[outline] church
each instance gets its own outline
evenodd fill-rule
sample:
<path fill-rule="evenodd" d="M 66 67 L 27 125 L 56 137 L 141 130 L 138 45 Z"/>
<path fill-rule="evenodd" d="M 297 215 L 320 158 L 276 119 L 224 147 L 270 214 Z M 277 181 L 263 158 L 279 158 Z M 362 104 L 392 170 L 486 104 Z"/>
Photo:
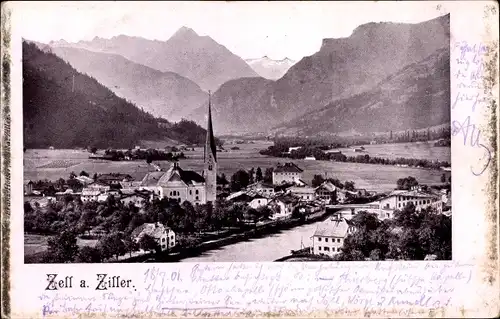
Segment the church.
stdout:
<path fill-rule="evenodd" d="M 209 94 L 207 132 L 204 150 L 204 169 L 202 175 L 194 171 L 182 169 L 178 162 L 174 162 L 167 172 L 151 172 L 146 175 L 141 182 L 140 188 L 151 190 L 161 198 L 171 198 L 176 200 L 181 203 L 187 200 L 194 205 L 210 202 L 215 203 L 216 197 L 217 165 L 217 159 L 215 138 L 213 132 L 211 109 L 211 100 Z"/>

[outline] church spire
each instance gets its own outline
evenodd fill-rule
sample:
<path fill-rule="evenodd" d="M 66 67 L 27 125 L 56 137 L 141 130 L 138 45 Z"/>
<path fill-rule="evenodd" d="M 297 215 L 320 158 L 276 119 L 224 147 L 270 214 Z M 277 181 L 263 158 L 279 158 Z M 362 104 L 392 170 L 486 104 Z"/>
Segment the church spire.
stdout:
<path fill-rule="evenodd" d="M 216 152 L 216 147 L 215 138 L 213 132 L 212 120 L 211 111 L 211 93 L 209 90 L 208 116 L 207 131 L 206 139 L 205 158 L 209 152 L 210 153 L 211 153 L 215 162 L 217 161 Z"/>
<path fill-rule="evenodd" d="M 211 96 L 209 90 L 208 112 L 208 116 L 207 131 L 205 148 L 204 157 L 204 172 L 206 195 L 206 201 L 215 204 L 216 199 L 217 177 L 217 166 L 216 147 L 215 138 L 213 132 L 212 122 L 211 107 Z"/>

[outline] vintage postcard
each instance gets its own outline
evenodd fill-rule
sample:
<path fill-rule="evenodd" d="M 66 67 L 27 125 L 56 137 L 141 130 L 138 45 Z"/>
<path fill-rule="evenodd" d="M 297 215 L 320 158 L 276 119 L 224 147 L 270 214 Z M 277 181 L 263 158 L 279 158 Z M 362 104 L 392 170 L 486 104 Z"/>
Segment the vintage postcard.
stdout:
<path fill-rule="evenodd" d="M 2 3 L 2 315 L 12 318 L 199 317 L 494 317 L 500 315 L 498 240 L 498 3 L 490 1 L 416 2 L 23 2 Z"/>

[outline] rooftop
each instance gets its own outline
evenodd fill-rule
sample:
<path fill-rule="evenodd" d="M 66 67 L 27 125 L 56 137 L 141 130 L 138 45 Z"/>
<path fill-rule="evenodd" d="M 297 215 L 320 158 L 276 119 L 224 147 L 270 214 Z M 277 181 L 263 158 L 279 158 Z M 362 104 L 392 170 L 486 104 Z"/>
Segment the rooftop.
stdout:
<path fill-rule="evenodd" d="M 409 190 L 411 191 L 405 190 L 396 190 L 389 193 L 387 197 L 396 196 L 405 196 L 418 197 L 427 198 L 431 197 L 433 198 L 437 197 L 437 195 L 419 190 Z"/>
<path fill-rule="evenodd" d="M 304 171 L 295 164 L 291 162 L 287 162 L 289 163 L 282 164 L 278 164 L 276 168 L 275 167 L 274 172 L 289 172 L 300 173 Z"/>
<path fill-rule="evenodd" d="M 171 229 L 167 227 L 166 228 L 163 224 L 157 223 L 144 223 L 143 225 L 139 226 L 132 231 L 131 236 L 132 237 L 138 238 L 143 236 L 147 234 L 148 235 L 155 238 L 160 238 L 162 234 L 163 234 Z"/>
<path fill-rule="evenodd" d="M 276 197 L 274 200 L 284 202 L 282 203 L 288 204 L 297 202 L 298 200 L 295 196 L 288 194 L 284 194 L 286 195 L 281 195 Z"/>
<path fill-rule="evenodd" d="M 128 174 L 116 173 L 110 173 L 108 174 L 103 174 L 98 176 L 97 179 L 99 181 L 105 181 L 103 182 L 110 181 L 117 181 L 132 180 L 132 176 Z"/>
<path fill-rule="evenodd" d="M 184 183 L 187 185 L 191 185 L 199 183 L 204 183 L 205 179 L 199 174 L 193 171 L 187 170 L 182 170 L 177 162 L 174 162 L 168 171 L 164 173 L 164 175 L 159 179 L 158 184 L 160 186 L 175 182 Z"/>
<path fill-rule="evenodd" d="M 335 185 L 333 185 L 333 183 L 326 181 L 328 182 L 323 182 L 319 187 L 318 185 L 317 189 L 321 189 L 321 188 L 326 190 L 330 192 L 332 192 L 336 190 L 337 189 Z"/>
<path fill-rule="evenodd" d="M 340 219 L 329 219 L 321 223 L 317 228 L 313 236 L 332 237 L 336 237 L 345 238 L 348 234 L 349 230 L 351 226 L 344 217 Z"/>
<path fill-rule="evenodd" d="M 293 193 L 315 193 L 315 188 L 314 188 L 307 186 L 295 186 L 288 188 L 288 190 Z"/>

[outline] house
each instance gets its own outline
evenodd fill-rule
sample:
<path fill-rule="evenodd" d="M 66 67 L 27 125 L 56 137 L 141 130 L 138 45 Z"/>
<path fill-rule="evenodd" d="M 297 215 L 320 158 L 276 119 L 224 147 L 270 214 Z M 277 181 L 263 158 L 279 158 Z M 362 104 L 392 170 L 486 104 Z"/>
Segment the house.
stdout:
<path fill-rule="evenodd" d="M 414 188 L 410 191 L 404 190 L 397 190 L 392 192 L 387 196 L 379 200 L 380 205 L 380 209 L 387 210 L 402 210 L 407 204 L 412 203 L 415 207 L 417 212 L 425 208 L 431 207 L 435 209 L 437 213 L 442 213 L 443 204 L 441 196 L 422 191 L 421 188 Z"/>
<path fill-rule="evenodd" d="M 257 182 L 248 186 L 247 185 L 247 189 L 255 191 L 255 192 L 263 195 L 268 197 L 272 197 L 275 193 L 275 189 L 274 189 L 273 185 L 268 184 L 262 181 L 258 181 L 260 182 Z"/>
<path fill-rule="evenodd" d="M 327 204 L 332 204 L 336 202 L 337 187 L 332 183 L 328 181 L 326 181 L 316 188 L 315 191 L 316 198 L 326 203 Z"/>
<path fill-rule="evenodd" d="M 298 198 L 295 197 L 290 194 L 281 195 L 276 197 L 267 204 L 273 209 L 274 213 L 271 219 L 279 219 L 284 218 L 291 217 L 293 210 L 298 202 Z"/>
<path fill-rule="evenodd" d="M 343 189 L 337 188 L 336 196 L 339 203 L 343 203 L 347 201 L 350 198 L 354 198 L 358 196 L 358 193 L 355 191 L 350 191 Z"/>
<path fill-rule="evenodd" d="M 95 183 L 88 184 L 85 188 L 90 190 L 94 190 L 102 192 L 108 192 L 111 188 L 110 186 L 101 182 L 93 182 Z"/>
<path fill-rule="evenodd" d="M 74 193 L 72 189 L 70 187 L 63 192 L 56 192 L 55 195 L 57 201 L 63 200 L 66 195 L 76 196 L 80 196 L 82 194 L 80 193 Z"/>
<path fill-rule="evenodd" d="M 303 159 L 308 160 L 315 160 L 317 159 L 313 156 L 307 156 Z"/>
<path fill-rule="evenodd" d="M 292 183 L 301 185 L 306 184 L 302 180 L 302 174 L 303 170 L 293 163 L 285 163 L 284 165 L 278 164 L 276 168 L 274 168 L 272 176 L 273 185 L 279 185 L 285 183 Z"/>
<path fill-rule="evenodd" d="M 162 251 L 175 247 L 176 243 L 175 233 L 170 228 L 163 225 L 159 223 L 145 223 L 132 231 L 131 236 L 137 244 L 140 240 L 146 234 L 154 238 L 158 243 Z"/>
<path fill-rule="evenodd" d="M 97 177 L 97 181 L 106 185 L 113 186 L 119 186 L 121 181 L 131 181 L 134 179 L 129 174 L 115 173 L 110 173 L 108 174 L 104 174 L 100 175 Z"/>
<path fill-rule="evenodd" d="M 151 193 L 147 192 L 148 193 L 142 192 L 135 192 L 137 193 L 124 195 L 121 199 L 120 197 L 120 201 L 124 206 L 128 206 L 132 203 L 135 207 L 142 208 L 148 201 L 152 199 L 151 195 L 153 195 Z"/>
<path fill-rule="evenodd" d="M 375 203 L 361 204 L 351 204 L 331 205 L 327 205 L 326 208 L 328 210 L 334 212 L 334 214 L 346 219 L 346 220 L 350 220 L 358 213 L 363 211 L 369 213 L 375 214 L 380 219 L 392 218 L 392 216 L 386 216 L 386 212 L 381 211 L 379 203 Z"/>
<path fill-rule="evenodd" d="M 180 204 L 186 200 L 194 204 L 206 204 L 206 194 L 205 181 L 204 177 L 194 171 L 184 170 L 180 167 L 178 163 L 174 162 L 169 170 L 165 172 L 149 172 L 143 179 L 140 188 L 154 191 L 161 198 L 171 198 L 177 200 Z"/>
<path fill-rule="evenodd" d="M 85 188 L 82 190 L 81 197 L 81 201 L 83 202 L 98 201 L 99 194 L 103 193 L 99 190 L 94 189 L 90 188 Z"/>
<path fill-rule="evenodd" d="M 141 185 L 141 181 L 123 181 L 119 183 L 122 190 L 125 189 L 140 189 Z"/>
<path fill-rule="evenodd" d="M 28 201 L 33 208 L 36 208 L 37 206 L 41 208 L 47 207 L 50 204 L 56 201 L 56 198 L 51 196 L 27 196 L 29 197 L 25 197 L 25 201 Z"/>
<path fill-rule="evenodd" d="M 93 179 L 87 176 L 82 175 L 75 178 L 77 179 L 77 180 L 84 185 L 87 185 L 93 183 L 94 181 Z"/>
<path fill-rule="evenodd" d="M 354 232 L 354 227 L 344 218 L 336 216 L 329 219 L 319 224 L 313 236 L 313 254 L 319 255 L 322 254 L 327 255 L 331 257 L 341 252 L 346 237 Z"/>
<path fill-rule="evenodd" d="M 265 206 L 269 203 L 270 199 L 266 197 L 259 194 L 255 194 L 254 196 L 253 194 L 251 201 L 249 202 L 248 203 L 249 206 L 255 209 L 256 209 L 260 207 Z"/>
<path fill-rule="evenodd" d="M 101 202 L 106 202 L 108 200 L 109 196 L 112 196 L 108 193 L 100 193 L 97 197 L 97 201 L 103 203 Z"/>
<path fill-rule="evenodd" d="M 288 188 L 288 190 L 287 191 L 293 195 L 297 196 L 300 200 L 305 201 L 314 201 L 316 198 L 315 194 L 316 192 L 315 188 L 308 186 L 295 186 Z"/>
<path fill-rule="evenodd" d="M 236 202 L 240 202 L 244 203 L 253 208 L 256 209 L 262 206 L 266 206 L 269 203 L 270 199 L 260 194 L 253 191 L 240 191 L 229 195 L 226 199 L 227 201 Z"/>

